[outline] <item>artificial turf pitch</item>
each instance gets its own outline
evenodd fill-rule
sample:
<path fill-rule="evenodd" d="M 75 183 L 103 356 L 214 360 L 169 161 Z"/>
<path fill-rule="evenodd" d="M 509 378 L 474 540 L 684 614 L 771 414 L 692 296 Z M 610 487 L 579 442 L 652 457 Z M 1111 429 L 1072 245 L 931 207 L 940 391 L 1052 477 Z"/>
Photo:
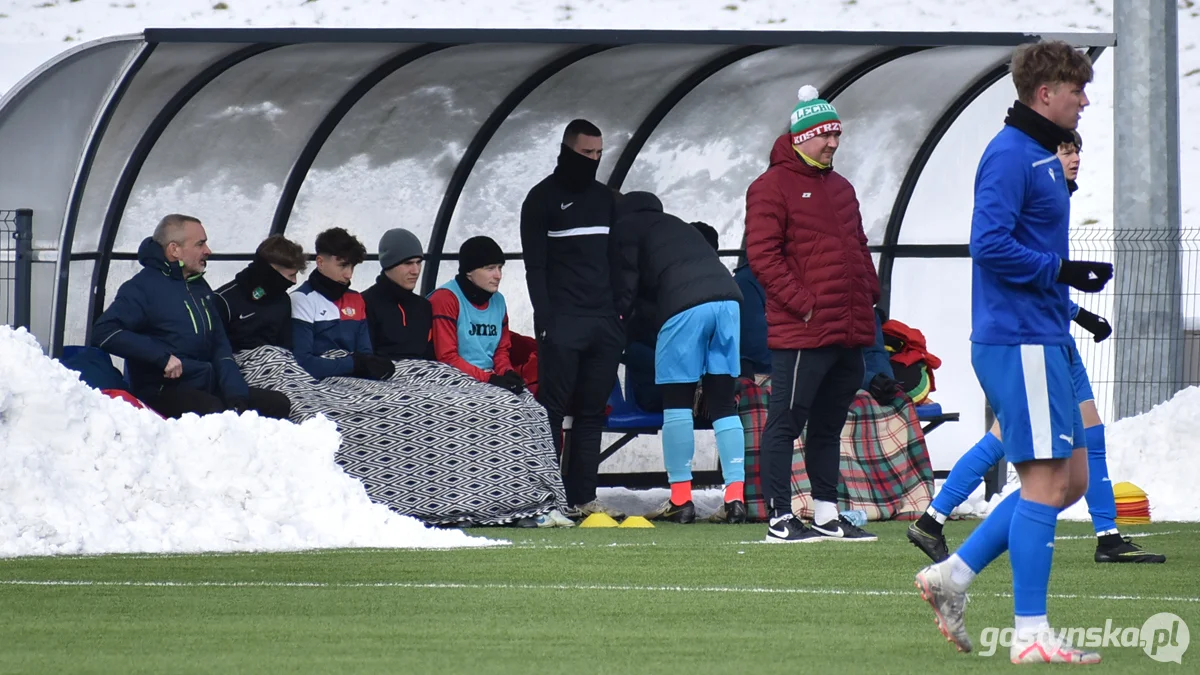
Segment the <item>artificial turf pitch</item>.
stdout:
<path fill-rule="evenodd" d="M 475 530 L 472 534 L 510 540 L 510 547 L 440 551 L 350 550 L 284 554 L 71 557 L 0 559 L 0 673 L 717 673 L 960 673 L 1012 670 L 1005 647 L 989 658 L 978 653 L 983 628 L 1012 626 L 1008 556 L 997 561 L 973 586 L 966 618 L 978 652 L 959 655 L 940 635 L 911 581 L 926 559 L 903 538 L 907 523 L 872 523 L 876 543 L 761 544 L 765 525 L 659 524 L 655 529 Z M 1200 523 L 1164 523 L 1128 530 L 1140 544 L 1169 556 L 1166 565 L 1097 565 L 1089 523 L 1060 523 L 1051 586 L 1050 619 L 1058 627 L 1140 627 L 1151 615 L 1169 611 L 1200 632 Z M 1138 647 L 1102 648 L 1104 662 L 1087 672 L 1197 672 L 1200 644 L 1183 654 L 1182 666 L 1154 661 Z M 974 521 L 947 525 L 952 548 L 975 525 Z"/>

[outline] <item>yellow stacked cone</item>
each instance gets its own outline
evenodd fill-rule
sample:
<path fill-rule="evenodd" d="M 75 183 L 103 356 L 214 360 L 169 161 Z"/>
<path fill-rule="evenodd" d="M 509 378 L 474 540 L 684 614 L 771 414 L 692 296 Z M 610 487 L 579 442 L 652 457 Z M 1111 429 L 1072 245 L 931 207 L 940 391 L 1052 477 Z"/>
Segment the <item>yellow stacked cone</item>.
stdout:
<path fill-rule="evenodd" d="M 1116 523 L 1120 525 L 1142 525 L 1151 523 L 1148 495 L 1139 487 L 1129 482 L 1121 482 L 1113 486 L 1117 512 Z"/>

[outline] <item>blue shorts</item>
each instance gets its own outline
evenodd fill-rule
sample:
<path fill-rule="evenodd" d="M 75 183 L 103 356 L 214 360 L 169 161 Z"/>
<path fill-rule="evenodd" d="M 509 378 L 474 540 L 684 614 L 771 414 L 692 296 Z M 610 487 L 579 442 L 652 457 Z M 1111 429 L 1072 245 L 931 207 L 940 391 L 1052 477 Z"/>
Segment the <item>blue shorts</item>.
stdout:
<path fill-rule="evenodd" d="M 1066 345 L 994 345 L 972 344 L 972 363 L 979 381 L 999 423 L 1007 460 L 1014 464 L 1037 459 L 1062 459 L 1070 457 L 1076 448 L 1087 448 L 1072 370 L 1071 348 Z"/>
<path fill-rule="evenodd" d="M 1083 363 L 1076 344 L 1072 341 L 1068 346 L 1070 362 L 1070 367 L 1077 403 L 1081 404 L 1087 401 L 1093 401 L 1095 397 L 1092 389 L 1087 371 Z"/>
<path fill-rule="evenodd" d="M 690 308 L 670 317 L 663 325 L 658 334 L 655 355 L 655 383 L 660 384 L 698 383 L 705 374 L 729 375 L 736 378 L 740 373 L 740 307 L 738 302 L 727 300 L 706 303 Z"/>

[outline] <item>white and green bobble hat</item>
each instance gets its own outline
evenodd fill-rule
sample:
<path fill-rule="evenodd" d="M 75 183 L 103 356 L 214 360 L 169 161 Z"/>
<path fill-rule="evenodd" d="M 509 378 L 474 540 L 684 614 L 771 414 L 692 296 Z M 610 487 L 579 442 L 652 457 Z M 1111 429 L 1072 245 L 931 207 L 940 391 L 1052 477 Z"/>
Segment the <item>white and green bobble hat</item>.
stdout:
<path fill-rule="evenodd" d="M 799 103 L 793 109 L 790 122 L 790 130 L 793 145 L 798 145 L 821 134 L 836 131 L 841 132 L 841 125 L 836 109 L 828 102 L 819 98 L 818 90 L 810 85 L 804 85 L 798 92 Z"/>

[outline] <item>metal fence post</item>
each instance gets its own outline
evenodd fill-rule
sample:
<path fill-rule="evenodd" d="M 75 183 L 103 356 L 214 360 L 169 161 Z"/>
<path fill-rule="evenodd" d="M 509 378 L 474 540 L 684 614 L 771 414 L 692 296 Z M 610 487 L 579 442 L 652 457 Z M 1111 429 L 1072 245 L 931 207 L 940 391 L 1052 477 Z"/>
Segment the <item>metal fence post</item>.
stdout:
<path fill-rule="evenodd" d="M 25 208 L 16 210 L 15 229 L 14 237 L 16 245 L 15 254 L 14 295 L 13 302 L 13 325 L 30 330 L 32 280 L 32 245 L 33 229 L 32 224 L 33 210 Z"/>

